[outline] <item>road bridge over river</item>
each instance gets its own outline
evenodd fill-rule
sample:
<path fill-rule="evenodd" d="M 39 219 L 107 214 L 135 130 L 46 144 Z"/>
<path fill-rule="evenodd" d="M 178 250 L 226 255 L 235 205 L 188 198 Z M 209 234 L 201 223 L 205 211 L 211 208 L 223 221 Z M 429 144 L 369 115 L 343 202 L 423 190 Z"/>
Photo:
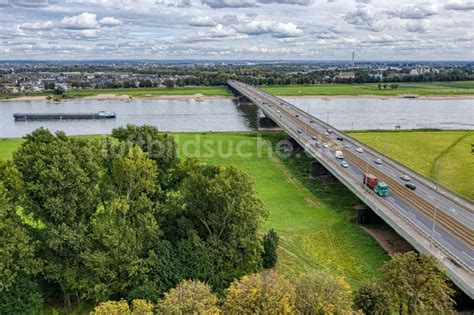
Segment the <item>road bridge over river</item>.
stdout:
<path fill-rule="evenodd" d="M 436 257 L 445 267 L 449 276 L 457 286 L 474 300 L 474 208 L 473 204 L 389 158 L 354 139 L 317 118 L 283 100 L 249 85 L 235 81 L 228 81 L 229 87 L 236 93 L 245 97 L 257 105 L 266 116 L 274 122 L 356 195 L 379 216 L 420 252 L 428 253 Z M 383 198 L 364 185 L 363 178 L 364 173 L 372 173 L 389 185 L 389 195 Z M 418 189 L 412 191 L 406 187 L 401 175 L 409 175 Z M 335 151 L 342 151 L 347 167 L 342 167 L 340 159 L 335 157 Z M 381 159 L 381 164 L 374 163 L 376 159 Z M 333 131 L 328 133 L 328 129 Z"/>

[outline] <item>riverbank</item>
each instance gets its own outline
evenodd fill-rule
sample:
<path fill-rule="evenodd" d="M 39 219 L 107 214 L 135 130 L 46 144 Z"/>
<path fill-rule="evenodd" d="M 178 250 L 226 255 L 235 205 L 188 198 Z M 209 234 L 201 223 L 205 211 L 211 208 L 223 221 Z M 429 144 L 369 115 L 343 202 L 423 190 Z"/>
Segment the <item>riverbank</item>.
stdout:
<path fill-rule="evenodd" d="M 367 84 L 329 84 L 307 85 L 267 86 L 258 86 L 265 91 L 278 96 L 297 97 L 306 97 L 339 98 L 349 97 L 354 98 L 404 98 L 408 97 L 441 99 L 452 98 L 474 98 L 474 81 L 465 81 L 461 82 L 406 83 L 399 83 L 396 89 L 391 89 L 389 83 L 386 88 L 375 83 Z M 67 98 L 109 99 L 128 100 L 135 98 L 184 99 L 200 99 L 220 97 L 232 97 L 231 91 L 224 86 L 197 86 L 193 87 L 157 88 L 109 89 L 79 90 L 71 90 L 67 92 Z M 18 94 L 0 94 L 0 100 L 45 100 L 52 93 L 36 93 L 32 95 Z"/>
<path fill-rule="evenodd" d="M 193 100 L 200 101 L 208 99 L 226 99 L 233 98 L 233 96 L 208 96 L 198 93 L 200 94 L 188 95 L 170 95 L 133 97 L 129 95 L 109 94 L 100 94 L 92 96 L 78 97 L 73 99 L 79 98 L 89 100 L 118 100 L 128 102 L 132 102 L 137 99 L 160 100 Z M 328 96 L 316 95 L 294 96 L 296 95 L 277 95 L 281 97 L 291 97 L 297 99 L 320 99 L 328 101 L 339 99 L 379 99 L 383 100 L 398 99 L 404 99 L 408 98 L 401 95 L 384 96 L 364 94 L 366 95 L 334 95 Z M 420 96 L 414 97 L 415 99 L 434 100 L 449 100 L 470 99 L 474 100 L 474 95 L 464 94 L 466 95 L 448 95 L 426 96 Z M 53 103 L 57 103 L 59 101 L 48 99 L 48 96 L 23 96 L 21 97 L 5 99 L 0 99 L 0 102 L 29 101 L 47 101 Z M 67 98 L 66 97 L 63 101 L 72 100 Z"/>

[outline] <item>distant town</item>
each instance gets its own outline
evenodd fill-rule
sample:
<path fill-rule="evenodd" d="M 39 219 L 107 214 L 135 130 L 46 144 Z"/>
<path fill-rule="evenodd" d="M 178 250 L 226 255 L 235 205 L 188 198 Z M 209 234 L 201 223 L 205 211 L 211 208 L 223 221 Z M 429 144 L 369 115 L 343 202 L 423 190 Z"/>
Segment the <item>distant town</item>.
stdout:
<path fill-rule="evenodd" d="M 0 65 L 0 93 L 8 94 L 21 93 L 38 93 L 55 91 L 59 94 L 69 90 L 88 89 L 102 89 L 199 86 L 215 86 L 224 85 L 228 79 L 240 80 L 255 85 L 283 85 L 337 83 L 378 83 L 451 81 L 474 80 L 474 64 L 470 62 L 371 62 L 249 62 L 242 61 L 224 62 L 178 61 L 172 62 L 128 61 L 50 62 L 3 61 Z"/>

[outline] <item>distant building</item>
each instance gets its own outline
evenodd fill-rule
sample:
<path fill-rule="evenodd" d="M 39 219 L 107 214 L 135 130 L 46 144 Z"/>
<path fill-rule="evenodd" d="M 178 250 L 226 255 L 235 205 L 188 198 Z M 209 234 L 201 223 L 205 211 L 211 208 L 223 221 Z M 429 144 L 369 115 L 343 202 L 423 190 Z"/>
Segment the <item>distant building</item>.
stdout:
<path fill-rule="evenodd" d="M 417 66 L 417 67 L 411 70 L 409 74 L 412 75 L 422 75 L 426 73 L 439 73 L 439 69 L 431 68 L 428 66 Z"/>
<path fill-rule="evenodd" d="M 341 79 L 355 79 L 355 73 L 353 72 L 341 72 L 334 78 Z"/>
<path fill-rule="evenodd" d="M 369 77 L 382 81 L 383 79 L 383 74 L 381 73 L 377 73 L 373 74 L 371 73 L 370 72 Z"/>

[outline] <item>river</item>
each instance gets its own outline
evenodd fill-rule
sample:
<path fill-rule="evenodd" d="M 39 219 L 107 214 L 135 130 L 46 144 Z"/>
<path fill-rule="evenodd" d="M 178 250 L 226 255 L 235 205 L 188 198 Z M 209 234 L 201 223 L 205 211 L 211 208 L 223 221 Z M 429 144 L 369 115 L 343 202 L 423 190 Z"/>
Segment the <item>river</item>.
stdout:
<path fill-rule="evenodd" d="M 256 106 L 229 98 L 211 98 L 202 100 L 188 99 L 183 100 L 159 99 L 135 99 L 131 102 L 116 100 L 74 99 L 57 104 L 44 101 L 33 101 L 17 100 L 0 103 L 0 138 L 21 137 L 42 126 L 54 131 L 63 129 L 68 135 L 89 134 L 109 134 L 113 128 L 129 124 L 148 124 L 156 126 L 162 131 L 186 132 L 201 131 L 242 131 L 255 130 L 257 126 L 257 117 L 261 114 Z M 403 129 L 429 128 L 452 129 L 474 129 L 474 99 L 387 99 L 365 98 L 336 98 L 326 99 L 314 97 L 315 98 L 285 98 L 290 102 L 338 128 L 343 130 L 380 129 L 394 129 L 398 124 Z M 70 112 L 96 112 L 101 111 L 116 111 L 118 118 L 109 120 L 79 120 L 15 122 L 12 116 L 16 112 L 39 113 Z"/>

